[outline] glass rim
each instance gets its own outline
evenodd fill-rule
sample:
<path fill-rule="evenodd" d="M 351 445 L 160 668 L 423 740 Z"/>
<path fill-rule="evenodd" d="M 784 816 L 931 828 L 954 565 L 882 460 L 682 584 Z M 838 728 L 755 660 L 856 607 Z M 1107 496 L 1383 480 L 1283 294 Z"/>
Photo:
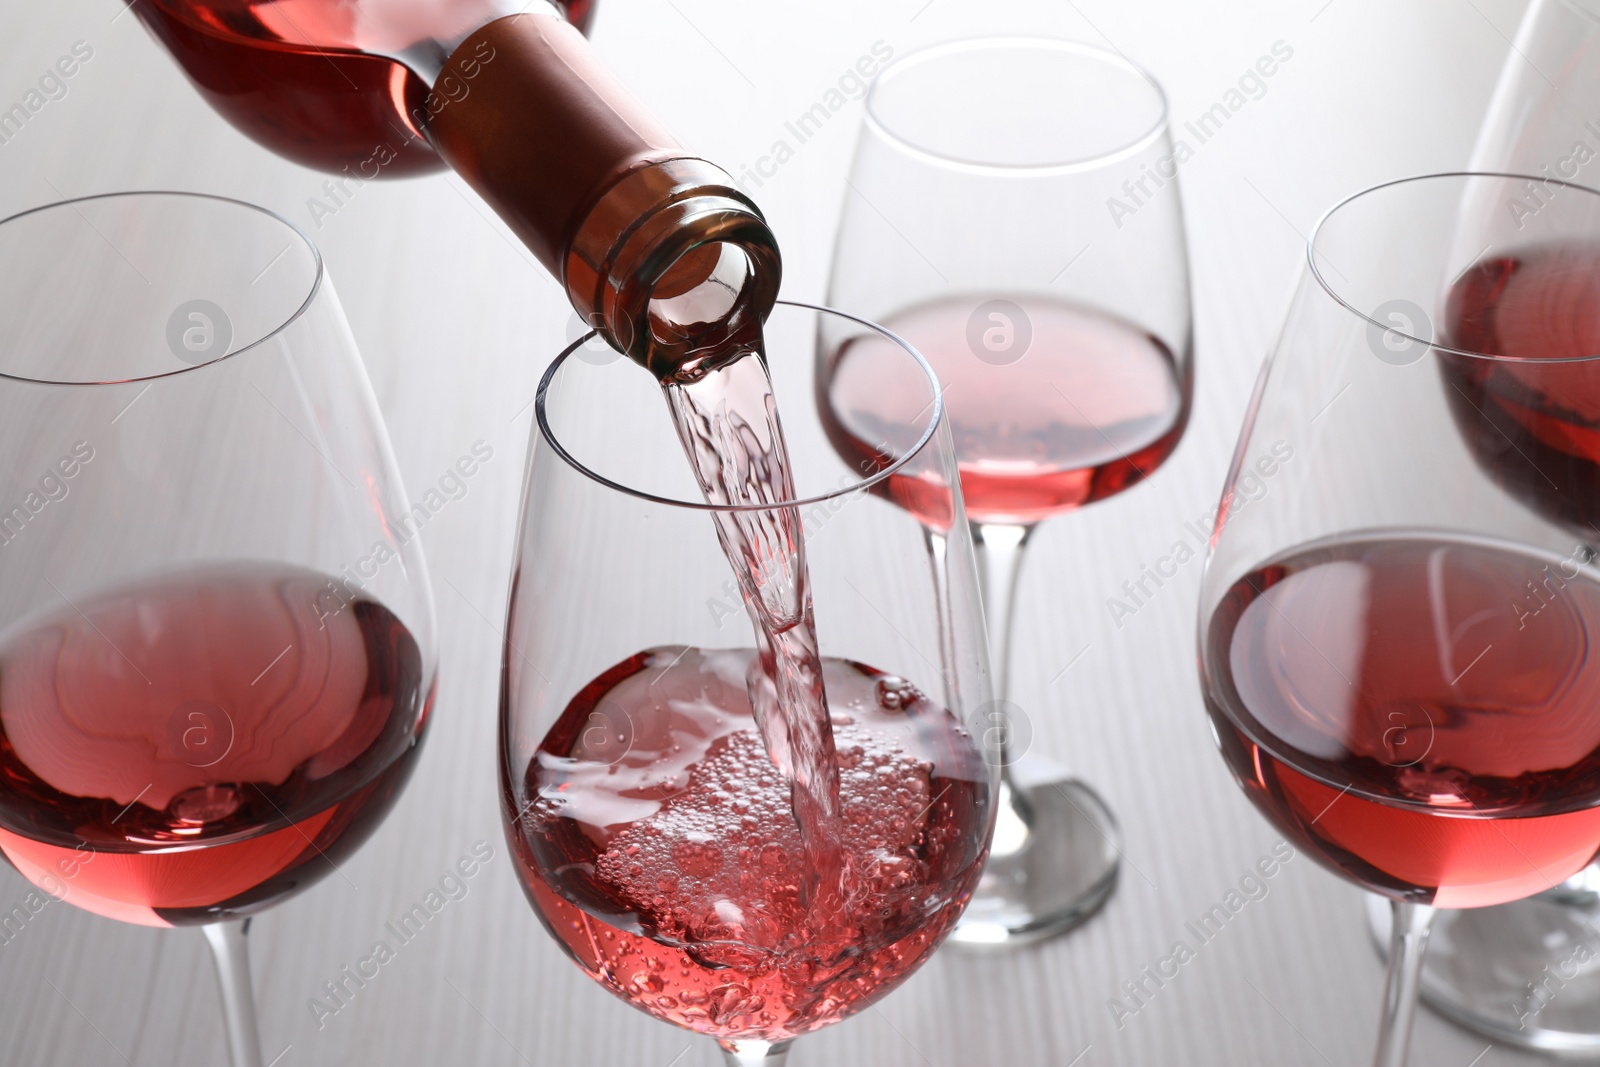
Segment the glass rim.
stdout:
<path fill-rule="evenodd" d="M 36 385 L 62 387 L 97 387 L 156 381 L 204 370 L 222 363 L 257 347 L 279 335 L 307 311 L 319 294 L 326 274 L 324 262 L 319 248 L 301 228 L 275 211 L 235 197 L 192 191 L 158 189 L 114 191 L 64 199 L 40 205 L 0 218 L 0 242 L 4 241 L 3 226 L 26 217 L 63 208 L 70 208 L 76 213 L 76 205 L 102 200 L 147 198 L 174 198 L 188 200 L 208 200 L 244 209 L 262 215 L 288 229 L 310 251 L 315 269 L 304 300 L 284 319 L 260 337 L 249 343 L 206 362 L 154 374 L 99 380 L 66 381 L 15 374 L 0 370 L 0 380 Z"/>
<path fill-rule="evenodd" d="M 1458 348 L 1435 340 L 1417 336 L 1388 322 L 1381 322 L 1357 308 L 1343 297 L 1318 266 L 1318 239 L 1334 216 L 1361 199 L 1399 186 L 1448 179 L 1492 178 L 1553 184 L 1592 196 L 1600 196 L 1600 189 L 1560 179 L 1514 172 L 1461 170 L 1425 173 L 1390 180 L 1366 187 L 1338 201 L 1317 220 L 1306 243 L 1307 266 L 1323 292 L 1342 307 L 1373 327 L 1440 353 L 1492 362 L 1540 364 L 1578 364 L 1600 359 L 1600 351 L 1587 355 L 1558 357 L 1536 356 L 1513 356 Z"/>
<path fill-rule="evenodd" d="M 1150 72 L 1121 53 L 1086 42 L 1043 35 L 998 35 L 964 39 L 926 47 L 894 60 L 872 79 L 865 100 L 865 122 L 886 140 L 908 154 L 934 164 L 968 173 L 1015 177 L 1065 175 L 1093 170 L 1126 159 L 1166 136 L 1170 127 L 1170 105 L 1164 88 Z M 1120 146 L 1092 155 L 1043 163 L 1008 164 L 949 155 L 920 146 L 897 132 L 877 114 L 875 102 L 882 86 L 892 76 L 929 61 L 964 53 L 1004 49 L 1052 51 L 1102 60 L 1141 80 L 1154 94 L 1160 109 L 1153 124 Z"/>
<path fill-rule="evenodd" d="M 945 420 L 942 388 L 934 371 L 923 355 L 905 339 L 875 322 L 834 308 L 799 301 L 777 300 L 776 306 L 802 309 L 838 317 L 868 328 L 893 342 L 911 356 L 926 377 L 932 390 L 931 416 L 925 429 L 904 455 L 872 475 L 822 494 L 768 503 L 724 505 L 666 497 L 636 489 L 607 478 L 583 464 L 567 451 L 550 428 L 546 413 L 547 394 L 556 374 L 577 351 L 599 334 L 592 330 L 571 343 L 556 356 L 541 378 L 534 400 L 535 421 L 541 439 L 575 472 L 601 485 L 636 499 L 686 510 L 719 513 L 771 511 L 780 508 L 801 508 L 857 494 L 890 478 L 927 447 Z"/>

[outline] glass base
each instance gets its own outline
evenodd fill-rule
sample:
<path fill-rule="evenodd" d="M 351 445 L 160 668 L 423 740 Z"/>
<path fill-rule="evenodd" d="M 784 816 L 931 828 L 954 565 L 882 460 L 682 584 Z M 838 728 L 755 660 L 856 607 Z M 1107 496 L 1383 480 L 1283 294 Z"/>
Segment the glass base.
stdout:
<path fill-rule="evenodd" d="M 1020 773 L 1002 786 L 1001 809 L 988 863 L 972 899 L 949 940 L 957 946 L 976 949 L 1010 947 L 1062 934 L 1089 919 L 1114 892 L 1119 868 L 1120 833 L 1113 815 L 1102 799 L 1085 782 L 1061 776 L 1041 781 Z"/>
<path fill-rule="evenodd" d="M 785 1067 L 789 1050 L 793 1039 L 776 1042 L 753 1040 L 736 1040 L 719 1041 L 726 1067 Z"/>
<path fill-rule="evenodd" d="M 1600 894 L 1581 887 L 1586 872 L 1560 888 L 1523 900 L 1495 907 L 1439 912 L 1435 920 L 1422 977 L 1421 998 L 1429 1007 L 1455 1023 L 1502 1044 L 1545 1051 L 1600 1052 Z M 1388 949 L 1391 908 L 1385 898 L 1368 896 L 1368 924 L 1382 956 Z"/>

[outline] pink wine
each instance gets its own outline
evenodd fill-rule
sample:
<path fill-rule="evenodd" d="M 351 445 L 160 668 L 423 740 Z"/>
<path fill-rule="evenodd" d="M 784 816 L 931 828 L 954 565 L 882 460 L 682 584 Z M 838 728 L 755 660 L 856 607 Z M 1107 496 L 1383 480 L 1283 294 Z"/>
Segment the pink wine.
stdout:
<path fill-rule="evenodd" d="M 431 689 L 416 640 L 393 614 L 375 601 L 339 594 L 333 580 L 307 569 L 267 563 L 218 563 L 173 573 L 96 596 L 15 627 L 0 639 L 0 850 L 21 873 L 43 889 L 97 914 L 145 925 L 183 925 L 253 914 L 326 876 L 370 834 L 394 802 L 411 771 L 427 718 Z"/>
<path fill-rule="evenodd" d="M 422 134 L 416 116 L 425 113 L 430 86 L 397 61 L 375 53 L 397 53 L 418 40 L 448 37 L 491 20 L 504 5 L 488 0 L 127 0 L 129 7 L 178 60 L 198 90 L 217 111 L 258 143 L 303 165 L 334 172 L 349 169 L 355 178 L 395 177 L 438 169 L 445 165 Z M 586 30 L 594 0 L 556 0 L 574 25 Z"/>
<path fill-rule="evenodd" d="M 1190 391 L 1188 372 L 1160 340 L 1124 320 L 1062 301 L 1016 295 L 1028 328 L 1007 338 L 1021 354 L 983 351 L 984 322 L 972 323 L 980 298 L 945 298 L 885 318 L 883 325 L 909 342 L 928 360 L 944 389 L 968 517 L 975 522 L 1030 524 L 1121 492 L 1151 474 L 1174 450 L 1188 418 Z M 827 356 L 820 407 L 834 447 L 864 470 L 880 470 L 910 445 L 905 428 L 925 424 L 925 389 L 906 360 L 891 358 L 893 343 L 869 332 Z M 938 486 L 901 471 L 884 488 L 889 497 L 934 527 L 948 525 L 946 495 Z"/>
<path fill-rule="evenodd" d="M 1225 756 L 1251 798 L 1276 825 L 1326 865 L 1369 889 L 1397 898 L 1454 908 L 1499 904 L 1551 888 L 1588 864 L 1600 848 L 1600 666 L 1591 646 L 1600 625 L 1600 586 L 1576 565 L 1487 542 L 1416 535 L 1309 546 L 1265 565 L 1231 587 L 1203 633 L 1206 700 Z"/>
<path fill-rule="evenodd" d="M 756 722 L 774 766 L 791 783 L 794 815 L 806 847 L 806 897 L 836 898 L 843 875 L 838 851 L 840 807 L 839 780 L 810 589 L 802 521 L 797 507 L 713 512 L 717 534 L 751 618 L 758 655 L 751 660 L 746 681 Z M 718 505 L 773 505 L 798 498 L 758 326 L 718 348 L 710 365 L 700 376 L 663 382 L 666 399 L 681 441 L 707 501 Z"/>
<path fill-rule="evenodd" d="M 822 667 L 830 700 L 841 809 L 837 844 L 845 876 L 838 906 L 822 910 L 803 901 L 806 857 L 783 776 L 770 763 L 754 720 L 746 680 L 758 655 L 752 650 L 709 651 L 672 647 L 646 650 L 601 674 L 576 695 L 526 766 L 501 765 L 508 835 L 526 893 L 545 924 L 582 968 L 619 997 L 654 1016 L 720 1038 L 780 1040 L 830 1024 L 875 1002 L 919 966 L 952 927 L 981 872 L 991 803 L 986 768 L 972 739 L 956 718 L 901 679 L 849 661 L 827 658 Z"/>
<path fill-rule="evenodd" d="M 1447 302 L 1444 341 L 1462 350 L 1520 358 L 1520 363 L 1444 355 L 1442 364 L 1455 417 L 1479 462 L 1512 494 L 1553 520 L 1588 532 L 1600 524 L 1600 359 L 1560 362 L 1600 355 L 1600 245 L 1575 243 L 1552 245 L 1483 260 L 1464 273 L 1453 286 Z"/>

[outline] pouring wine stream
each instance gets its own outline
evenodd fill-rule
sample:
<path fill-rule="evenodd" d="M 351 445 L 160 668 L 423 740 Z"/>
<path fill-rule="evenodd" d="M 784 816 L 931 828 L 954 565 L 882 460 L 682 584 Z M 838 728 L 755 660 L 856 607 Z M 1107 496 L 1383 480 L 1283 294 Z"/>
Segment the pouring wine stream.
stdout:
<path fill-rule="evenodd" d="M 797 508 L 713 512 L 718 539 L 732 568 L 752 623 L 757 651 L 746 678 L 753 714 L 770 758 L 790 783 L 792 807 L 802 841 L 806 867 L 803 892 L 813 914 L 841 913 L 848 895 L 848 870 L 841 852 L 839 780 L 807 572 L 803 525 Z M 724 506 L 765 505 L 796 499 L 792 470 L 766 363 L 760 320 L 740 313 L 740 297 L 751 270 L 745 256 L 725 244 L 709 275 L 682 295 L 651 300 L 651 327 L 693 353 L 677 362 L 686 369 L 661 383 L 666 402 L 697 481 L 708 502 Z M 723 1041 L 722 1046 L 729 1067 L 784 1067 L 790 1042 Z"/>
<path fill-rule="evenodd" d="M 746 678 L 753 711 L 770 758 L 791 783 L 794 812 L 805 846 L 810 907 L 836 907 L 843 887 L 838 846 L 839 782 L 806 567 L 803 527 L 797 508 L 762 508 L 758 510 L 713 512 L 718 538 L 733 570 L 752 621 L 758 653 Z M 793 479 L 758 333 L 732 359 L 690 381 L 663 384 L 676 427 L 707 500 L 718 505 L 767 505 L 795 498 Z"/>

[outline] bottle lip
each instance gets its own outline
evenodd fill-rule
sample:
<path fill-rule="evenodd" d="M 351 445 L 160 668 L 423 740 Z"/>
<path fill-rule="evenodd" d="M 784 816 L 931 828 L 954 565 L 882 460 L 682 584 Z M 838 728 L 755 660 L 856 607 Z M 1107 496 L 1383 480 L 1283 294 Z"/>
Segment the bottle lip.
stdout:
<path fill-rule="evenodd" d="M 648 231 L 642 229 L 634 246 L 623 250 L 616 259 L 616 269 L 601 291 L 609 337 L 629 356 L 661 379 L 679 372 L 692 357 L 667 350 L 650 328 L 650 309 L 656 285 L 681 258 L 696 249 L 715 244 L 732 244 L 747 256 L 748 270 L 735 314 L 763 322 L 776 304 L 781 277 L 781 262 L 775 242 L 760 215 L 720 195 L 710 194 L 683 199 L 653 216 Z"/>
<path fill-rule="evenodd" d="M 766 512 L 781 508 L 805 507 L 857 494 L 886 481 L 923 453 L 945 422 L 945 408 L 938 378 L 924 356 L 909 342 L 899 335 L 875 322 L 831 307 L 797 301 L 776 300 L 773 306 L 792 308 L 840 318 L 871 330 L 898 346 L 915 361 L 929 383 L 933 398 L 926 428 L 904 454 L 878 472 L 823 494 L 757 504 L 721 505 L 661 496 L 621 484 L 593 470 L 568 452 L 550 426 L 546 412 L 548 392 L 557 374 L 570 358 L 599 334 L 592 330 L 575 340 L 556 356 L 544 373 L 535 395 L 534 407 L 538 436 L 575 472 L 601 485 L 636 499 L 681 509 L 714 513 Z"/>
<path fill-rule="evenodd" d="M 662 366 L 656 342 L 648 329 L 648 312 L 655 285 L 682 256 L 707 244 L 731 243 L 746 253 L 751 264 L 747 308 L 763 320 L 776 302 L 782 266 L 777 242 L 758 207 L 721 168 L 696 156 L 671 156 L 631 169 L 603 192 L 587 212 L 568 248 L 563 281 L 573 307 L 614 346 L 661 378 L 678 370 L 677 364 Z M 619 231 L 591 226 L 591 222 L 609 215 L 616 221 L 625 220 Z"/>

